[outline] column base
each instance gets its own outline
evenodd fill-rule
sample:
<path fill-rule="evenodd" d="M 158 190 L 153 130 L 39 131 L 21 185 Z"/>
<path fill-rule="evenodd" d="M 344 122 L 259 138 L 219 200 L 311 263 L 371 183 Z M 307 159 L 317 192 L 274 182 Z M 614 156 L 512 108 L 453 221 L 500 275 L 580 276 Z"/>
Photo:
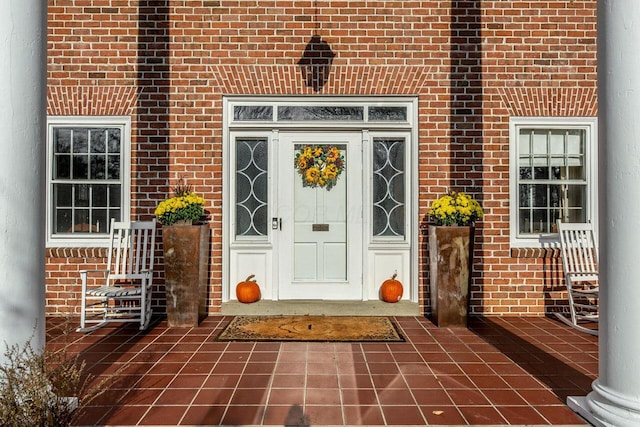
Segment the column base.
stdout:
<path fill-rule="evenodd" d="M 597 379 L 593 384 L 593 391 L 584 397 L 577 397 L 571 396 L 567 398 L 567 405 L 591 424 L 597 427 L 632 427 L 640 425 L 640 402 L 632 401 L 615 393 L 599 384 Z"/>
<path fill-rule="evenodd" d="M 567 397 L 567 406 L 590 423 L 595 426 L 600 427 L 605 426 L 605 424 L 600 423 L 595 419 L 593 415 L 590 411 L 587 402 L 587 398 L 584 396 L 571 396 Z"/>

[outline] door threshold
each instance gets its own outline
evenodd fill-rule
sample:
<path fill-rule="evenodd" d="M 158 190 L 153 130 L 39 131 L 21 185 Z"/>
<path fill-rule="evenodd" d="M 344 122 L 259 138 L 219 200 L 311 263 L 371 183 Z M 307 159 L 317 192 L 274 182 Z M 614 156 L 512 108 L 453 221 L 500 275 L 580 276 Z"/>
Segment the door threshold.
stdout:
<path fill-rule="evenodd" d="M 283 301 L 261 300 L 254 303 L 246 304 L 235 301 L 231 301 L 221 304 L 221 315 L 343 315 L 368 316 L 377 315 L 400 316 L 421 316 L 418 304 L 410 301 L 402 301 L 395 303 L 388 303 L 381 301 L 357 301 L 293 300 Z"/>

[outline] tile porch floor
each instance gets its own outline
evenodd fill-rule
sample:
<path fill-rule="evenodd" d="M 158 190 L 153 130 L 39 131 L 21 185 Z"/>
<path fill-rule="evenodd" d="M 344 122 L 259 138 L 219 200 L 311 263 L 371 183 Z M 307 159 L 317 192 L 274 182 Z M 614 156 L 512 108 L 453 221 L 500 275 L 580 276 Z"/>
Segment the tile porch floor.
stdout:
<path fill-rule="evenodd" d="M 393 317 L 406 342 L 393 343 L 217 342 L 215 338 L 232 316 L 210 316 L 197 328 L 168 328 L 165 320 L 158 320 L 146 331 L 139 332 L 133 325 L 107 327 L 89 334 L 62 333 L 66 323 L 58 318 L 47 318 L 47 348 L 58 349 L 65 346 L 87 363 L 88 370 L 99 378 L 112 375 L 108 390 L 81 418 L 82 425 L 271 425 L 304 426 L 328 425 L 588 425 L 565 405 L 567 395 L 585 396 L 597 374 L 598 338 L 581 333 L 550 318 L 494 317 L 472 318 L 469 329 L 436 328 L 429 319 L 419 316 Z"/>

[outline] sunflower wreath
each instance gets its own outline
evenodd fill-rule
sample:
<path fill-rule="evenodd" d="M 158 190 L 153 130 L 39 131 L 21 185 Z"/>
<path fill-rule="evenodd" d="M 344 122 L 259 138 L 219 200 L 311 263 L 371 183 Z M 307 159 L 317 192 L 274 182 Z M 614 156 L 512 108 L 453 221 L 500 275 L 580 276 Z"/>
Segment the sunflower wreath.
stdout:
<path fill-rule="evenodd" d="M 344 155 L 338 147 L 329 145 L 306 145 L 299 149 L 295 158 L 295 166 L 302 179 L 303 187 L 323 187 L 329 190 L 335 186 L 338 178 L 343 171 L 345 166 Z"/>

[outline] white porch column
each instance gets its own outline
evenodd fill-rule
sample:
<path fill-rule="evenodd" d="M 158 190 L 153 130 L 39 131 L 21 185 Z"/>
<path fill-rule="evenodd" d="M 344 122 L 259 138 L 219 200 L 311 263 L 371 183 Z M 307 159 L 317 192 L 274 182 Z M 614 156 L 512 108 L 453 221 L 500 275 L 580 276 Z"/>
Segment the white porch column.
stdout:
<path fill-rule="evenodd" d="M 45 139 L 46 117 L 46 66 L 47 2 L 43 0 L 3 0 L 0 16 L 0 116 L 0 364 L 4 361 L 5 342 L 10 345 L 23 344 L 33 335 L 32 345 L 35 350 L 45 344 L 44 232 L 45 208 Z"/>
<path fill-rule="evenodd" d="M 592 384 L 593 391 L 585 398 L 568 398 L 568 404 L 596 426 L 640 426 L 640 272 L 638 268 L 640 252 L 640 56 L 637 51 L 640 44 L 640 2 L 636 0 L 598 0 L 598 46 L 600 155 L 599 220 L 601 284 L 599 340 L 599 378 Z"/>

